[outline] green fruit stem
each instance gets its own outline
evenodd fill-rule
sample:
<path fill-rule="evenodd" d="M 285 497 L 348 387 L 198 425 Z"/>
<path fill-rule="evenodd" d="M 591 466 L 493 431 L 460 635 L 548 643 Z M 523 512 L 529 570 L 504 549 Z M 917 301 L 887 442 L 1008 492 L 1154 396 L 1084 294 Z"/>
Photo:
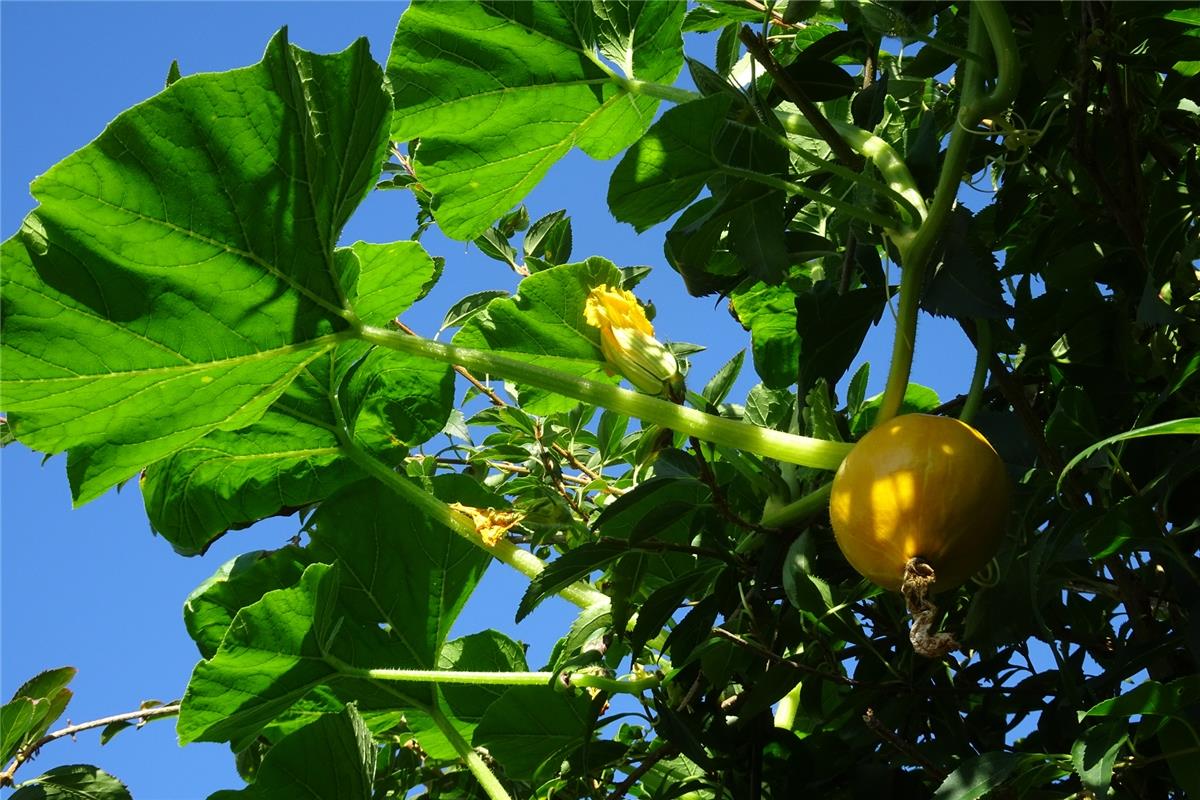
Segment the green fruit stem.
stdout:
<path fill-rule="evenodd" d="M 963 88 L 961 101 L 928 215 L 906 246 L 901 248 L 902 270 L 893 352 L 885 392 L 875 424 L 879 425 L 893 418 L 899 412 L 911 370 L 921 289 L 931 258 L 954 203 L 977 125 L 984 116 L 1001 112 L 1011 104 L 1019 85 L 1020 67 L 1016 42 L 1008 18 L 1000 3 L 993 0 L 978 0 L 968 6 L 970 15 L 968 49 L 983 56 L 991 49 L 997 64 L 997 80 L 991 93 L 984 92 L 981 64 L 976 59 L 964 59 L 958 70 L 958 84 Z"/>

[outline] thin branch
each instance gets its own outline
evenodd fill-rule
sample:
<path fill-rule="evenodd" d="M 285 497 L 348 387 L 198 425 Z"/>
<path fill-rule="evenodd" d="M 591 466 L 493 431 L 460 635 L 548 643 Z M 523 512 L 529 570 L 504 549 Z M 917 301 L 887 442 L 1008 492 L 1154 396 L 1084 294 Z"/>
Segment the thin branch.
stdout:
<path fill-rule="evenodd" d="M 18 751 L 10 767 L 0 774 L 0 786 L 11 786 L 13 782 L 12 778 L 18 768 L 37 753 L 45 745 L 58 739 L 74 735 L 87 730 L 103 727 L 116 723 L 137 720 L 147 721 L 154 718 L 177 714 L 181 708 L 179 702 L 166 705 L 118 714 L 81 723 L 70 725 L 48 733 Z"/>
<path fill-rule="evenodd" d="M 790 667 L 798 671 L 840 684 L 851 686 L 858 686 L 861 682 L 843 675 L 827 672 L 818 668 L 783 657 L 760 645 L 750 641 L 721 627 L 713 627 L 712 633 L 758 654 L 775 663 Z"/>
<path fill-rule="evenodd" d="M 882 740 L 893 747 L 919 766 L 933 779 L 940 783 L 946 779 L 947 773 L 927 759 L 913 744 L 901 738 L 877 719 L 872 708 L 867 708 L 862 718 L 867 727 Z"/>
<path fill-rule="evenodd" d="M 656 764 L 663 759 L 672 757 L 679 753 L 679 748 L 671 744 L 666 744 L 658 748 L 644 757 L 638 767 L 629 772 L 626 777 L 620 783 L 615 785 L 612 791 L 608 795 L 607 800 L 622 800 L 627 797 L 630 789 Z"/>
<path fill-rule="evenodd" d="M 755 60 L 761 64 L 771 76 L 785 96 L 796 106 L 805 118 L 829 145 L 836 158 L 845 165 L 856 170 L 862 170 L 864 161 L 837 132 L 829 121 L 808 97 L 800 86 L 795 83 L 771 53 L 769 48 L 763 40 L 748 27 L 744 26 L 739 30 L 739 38 Z"/>

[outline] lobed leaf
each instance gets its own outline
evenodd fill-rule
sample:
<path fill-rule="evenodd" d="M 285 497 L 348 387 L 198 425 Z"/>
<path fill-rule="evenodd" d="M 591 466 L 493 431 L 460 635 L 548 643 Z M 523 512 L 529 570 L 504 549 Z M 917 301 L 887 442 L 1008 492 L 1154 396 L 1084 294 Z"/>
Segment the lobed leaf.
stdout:
<path fill-rule="evenodd" d="M 417 1 L 408 8 L 399 24 L 386 67 L 396 106 L 390 133 L 395 140 L 421 139 L 413 164 L 419 179 L 434 196 L 433 213 L 446 235 L 458 239 L 473 239 L 518 202 L 542 179 L 552 165 L 575 146 L 594 158 L 610 158 L 635 141 L 650 123 L 658 101 L 629 94 L 595 53 L 597 44 L 626 71 L 625 77 L 670 82 L 682 67 L 682 2 L 605 2 L 596 4 L 599 16 L 583 3 L 450 3 Z"/>
<path fill-rule="evenodd" d="M 351 212 L 373 184 L 385 151 L 388 105 L 381 75 L 363 38 L 338 55 L 318 56 L 291 46 L 280 31 L 259 64 L 245 69 L 180 78 L 158 95 L 120 115 L 95 141 L 55 166 L 32 185 L 38 204 L 18 235 L 3 245 L 3 392 L 0 400 L 20 441 L 47 454 L 68 450 L 68 474 L 76 503 L 86 502 L 153 462 L 215 430 L 235 430 L 257 421 L 303 369 L 350 335 L 355 318 L 348 299 L 355 295 L 352 259 L 335 255 L 334 244 Z"/>

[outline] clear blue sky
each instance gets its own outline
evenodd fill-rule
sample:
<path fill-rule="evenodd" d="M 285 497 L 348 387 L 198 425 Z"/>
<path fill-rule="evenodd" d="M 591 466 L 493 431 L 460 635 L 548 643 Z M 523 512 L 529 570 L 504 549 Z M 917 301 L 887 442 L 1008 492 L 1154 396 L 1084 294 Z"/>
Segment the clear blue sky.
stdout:
<path fill-rule="evenodd" d="M 181 606 L 188 593 L 227 559 L 247 550 L 278 547 L 296 531 L 295 519 L 278 520 L 227 536 L 201 558 L 182 558 L 150 534 L 136 485 L 72 511 L 62 456 L 42 464 L 42 457 L 14 444 L 0 452 L 0 700 L 6 700 L 25 679 L 45 668 L 72 665 L 80 670 L 68 716 L 74 723 L 133 709 L 145 698 L 169 701 L 181 695 L 198 655 L 182 625 Z M 402 3 L 305 2 L 117 3 L 4 2 L 0 6 L 0 236 L 11 237 L 32 205 L 29 180 L 95 137 L 117 113 L 160 90 L 172 59 L 178 59 L 184 74 L 241 67 L 258 61 L 271 34 L 286 23 L 293 43 L 322 53 L 342 49 L 358 36 L 367 35 L 376 59 L 384 62 Z M 660 338 L 706 344 L 711 350 L 694 358 L 692 385 L 699 387 L 749 339 L 720 303 L 689 297 L 661 255 L 663 226 L 639 236 L 609 216 L 604 197 L 612 163 L 596 163 L 577 153 L 562 161 L 527 201 L 534 218 L 564 206 L 574 220 L 575 256 L 604 255 L 620 265 L 650 264 L 656 272 L 637 289 L 642 298 L 656 302 Z M 137 800 L 199 800 L 217 789 L 241 787 L 228 749 L 220 745 L 177 746 L 172 722 L 156 722 L 140 731 L 127 731 L 101 749 L 95 731 L 52 744 L 18 774 L 26 779 L 59 764 L 95 763 L 125 781 Z M 502 565 L 495 565 L 456 626 L 458 635 L 493 626 L 531 644 L 530 663 L 539 664 L 573 616 L 572 606 L 549 601 L 519 627 L 511 621 L 524 582 Z M 468 246 L 431 234 L 423 241 L 429 250 L 448 259 L 442 284 L 404 319 L 419 332 L 433 333 L 449 305 L 462 296 L 485 288 L 514 289 L 514 275 Z M 956 324 L 924 319 L 913 377 L 948 398 L 966 390 L 973 353 Z M 380 192 L 367 199 L 342 238 L 384 242 L 408 237 L 414 227 L 414 208 L 402 192 Z M 890 347 L 890 319 L 887 315 L 858 358 L 873 363 L 872 392 L 880 390 Z M 712 35 L 688 42 L 693 55 L 711 62 Z M 731 399 L 740 399 L 755 381 L 747 359 L 747 369 Z"/>

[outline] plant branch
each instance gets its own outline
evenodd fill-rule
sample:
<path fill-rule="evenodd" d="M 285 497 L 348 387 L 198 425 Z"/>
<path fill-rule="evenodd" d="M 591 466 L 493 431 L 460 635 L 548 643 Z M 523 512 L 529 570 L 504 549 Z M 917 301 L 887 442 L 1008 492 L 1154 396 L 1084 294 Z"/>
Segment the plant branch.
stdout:
<path fill-rule="evenodd" d="M 967 424 L 971 424 L 975 415 L 981 406 L 992 354 L 992 339 L 990 322 L 981 318 L 975 320 L 976 337 L 975 344 L 977 352 L 971 384 L 958 418 Z"/>
<path fill-rule="evenodd" d="M 481 787 L 491 800 L 513 800 L 495 774 L 477 751 L 466 741 L 455 727 L 438 708 L 430 708 L 429 715 L 456 752 L 479 782 Z"/>
<path fill-rule="evenodd" d="M 712 633 L 756 653 L 772 662 L 790 667 L 800 672 L 818 677 L 822 679 L 848 686 L 858 686 L 861 682 L 844 675 L 833 673 L 783 657 L 766 648 L 721 627 L 713 627 Z"/>
<path fill-rule="evenodd" d="M 947 773 L 927 759 L 913 744 L 901 738 L 883 724 L 876 716 L 872 708 L 867 708 L 862 717 L 866 726 L 882 740 L 903 754 L 919 766 L 933 779 L 939 782 L 945 781 Z"/>
<path fill-rule="evenodd" d="M 795 522 L 806 518 L 823 510 L 827 505 L 832 488 L 832 482 L 828 482 L 798 499 L 784 506 L 764 511 L 760 524 L 766 528 L 777 529 L 783 529 Z"/>
<path fill-rule="evenodd" d="M 148 721 L 155 718 L 176 715 L 180 708 L 179 702 L 165 705 L 117 714 L 81 723 L 72 724 L 46 734 L 22 748 L 17 752 L 11 765 L 0 774 L 0 786 L 11 786 L 13 782 L 12 778 L 18 768 L 35 755 L 45 745 L 58 739 L 68 737 L 87 730 L 103 727 L 117 723 L 138 720 Z"/>
<path fill-rule="evenodd" d="M 861 170 L 864 162 L 863 157 L 855 152 L 803 90 L 788 74 L 771 53 L 769 46 L 747 26 L 742 26 L 739 31 L 739 38 L 753 58 L 761 64 L 771 76 L 785 96 L 795 105 L 828 145 L 836 158 L 845 165 L 855 170 Z"/>

